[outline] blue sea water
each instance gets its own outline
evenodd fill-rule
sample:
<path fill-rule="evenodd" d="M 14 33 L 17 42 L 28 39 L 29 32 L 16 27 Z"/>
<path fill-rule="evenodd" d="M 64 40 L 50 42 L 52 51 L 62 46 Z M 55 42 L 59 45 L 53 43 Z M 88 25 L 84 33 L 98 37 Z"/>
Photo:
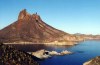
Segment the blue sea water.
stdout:
<path fill-rule="evenodd" d="M 59 47 L 61 48 L 57 47 L 53 49 L 57 51 L 59 51 L 57 52 L 64 50 L 68 50 L 75 53 L 72 54 L 70 55 L 59 56 L 55 56 L 51 58 L 45 60 L 41 62 L 40 61 L 40 65 L 83 65 L 83 63 L 91 59 L 92 58 L 97 57 L 95 56 L 100 56 L 100 41 L 83 41 L 85 42 L 80 42 L 79 45 L 74 46 L 66 48 L 67 47 Z"/>
<path fill-rule="evenodd" d="M 43 49 L 49 50 L 50 51 L 54 50 L 55 51 L 60 52 L 64 50 L 67 50 L 73 52 L 73 54 L 60 56 L 54 56 L 50 58 L 40 61 L 39 60 L 40 65 L 83 65 L 83 63 L 97 56 L 100 56 L 100 41 L 96 41 L 92 40 L 93 41 L 87 41 L 79 42 L 79 44 L 74 46 L 60 46 L 46 45 L 26 45 L 22 46 L 24 45 L 20 46 L 22 45 L 16 45 L 18 46 L 15 45 L 16 48 L 29 52 L 38 50 Z"/>

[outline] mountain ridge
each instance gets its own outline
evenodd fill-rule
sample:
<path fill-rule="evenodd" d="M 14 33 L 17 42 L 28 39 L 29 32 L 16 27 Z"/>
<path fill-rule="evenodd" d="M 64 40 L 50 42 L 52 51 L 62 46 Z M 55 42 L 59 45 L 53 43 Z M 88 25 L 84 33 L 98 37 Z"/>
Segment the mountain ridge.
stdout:
<path fill-rule="evenodd" d="M 45 23 L 37 13 L 35 14 L 29 14 L 26 10 L 25 8 L 24 10 L 23 10 L 19 13 L 18 20 L 6 27 L 0 30 L 0 41 L 6 43 L 13 43 L 17 42 L 15 43 L 24 42 L 39 43 L 47 43 L 54 42 L 51 44 L 57 44 L 58 42 L 62 42 L 64 43 L 59 43 L 61 46 L 61 44 L 64 45 L 62 44 L 66 45 L 70 45 L 68 42 L 70 42 L 83 41 L 85 39 L 84 36 L 80 35 L 75 35 L 67 33 L 63 31 L 57 29 Z M 73 45 L 75 44 L 73 43 L 70 44 Z"/>
<path fill-rule="evenodd" d="M 0 39 L 1 41 L 5 40 L 4 43 L 9 37 L 9 40 L 6 42 L 9 42 L 10 40 L 10 38 L 16 38 L 17 38 L 16 42 L 18 39 L 19 38 L 20 38 L 24 40 L 24 39 L 29 41 L 30 40 L 26 39 L 27 37 L 32 38 L 33 37 L 35 39 L 39 39 L 36 41 L 40 41 L 42 38 L 42 40 L 48 38 L 50 41 L 50 39 L 54 40 L 51 38 L 56 38 L 65 34 L 68 34 L 64 32 L 56 29 L 47 24 L 43 22 L 39 15 L 35 14 L 32 14 L 32 15 L 26 12 L 26 9 L 23 10 L 19 13 L 18 20 L 10 25 L 6 27 L 0 31 Z M 12 39 L 11 40 L 11 42 L 13 42 Z M 31 42 L 35 42 L 33 41 L 31 40 Z M 22 37 L 24 38 L 21 38 Z"/>

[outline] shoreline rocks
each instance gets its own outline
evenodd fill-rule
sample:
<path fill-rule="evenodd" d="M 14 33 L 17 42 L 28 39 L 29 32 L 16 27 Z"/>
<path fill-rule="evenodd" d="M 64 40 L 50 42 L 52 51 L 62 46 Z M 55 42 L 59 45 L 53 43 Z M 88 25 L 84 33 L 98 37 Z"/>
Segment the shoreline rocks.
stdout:
<path fill-rule="evenodd" d="M 18 50 L 17 50 L 11 46 L 2 44 L 0 42 L 0 65 L 39 65 L 36 61 L 36 60 L 40 59 L 34 56 L 31 56 L 31 55 L 25 52 Z"/>
<path fill-rule="evenodd" d="M 100 56 L 97 57 L 92 59 L 84 63 L 83 65 L 100 65 Z"/>
<path fill-rule="evenodd" d="M 44 59 L 51 57 L 55 55 L 63 55 L 72 54 L 72 52 L 65 50 L 63 50 L 63 51 L 59 53 L 56 51 L 48 51 L 43 49 L 35 52 L 28 52 L 28 53 L 33 55 L 37 57 L 37 58 Z"/>
<path fill-rule="evenodd" d="M 72 46 L 78 44 L 78 42 L 74 41 L 73 42 L 69 41 L 66 42 L 62 41 L 64 42 L 55 41 L 53 42 L 43 43 L 39 43 L 27 42 L 19 42 L 7 43 L 3 43 L 7 45 L 8 44 L 20 44 L 24 45 L 31 44 L 38 44 L 49 45 L 53 45 L 62 46 L 67 45 Z"/>

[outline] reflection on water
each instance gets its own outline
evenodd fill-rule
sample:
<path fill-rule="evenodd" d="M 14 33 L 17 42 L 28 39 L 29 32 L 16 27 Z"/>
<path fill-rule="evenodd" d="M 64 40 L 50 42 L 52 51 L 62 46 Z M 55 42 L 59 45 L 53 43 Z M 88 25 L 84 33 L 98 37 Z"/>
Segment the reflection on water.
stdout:
<path fill-rule="evenodd" d="M 47 45 L 35 44 L 24 44 L 26 45 L 18 44 L 8 44 L 10 45 L 17 49 L 22 50 L 28 52 L 32 52 L 43 49 L 50 50 L 48 51 L 56 50 L 60 51 L 65 49 L 68 48 L 73 47 L 71 46 L 61 46 L 51 45 Z"/>
<path fill-rule="evenodd" d="M 99 52 L 100 48 L 100 41 L 83 41 L 85 42 L 80 42 L 80 44 L 73 46 L 57 46 L 53 45 L 55 46 L 51 45 L 12 45 L 18 49 L 30 52 L 33 51 L 39 50 L 42 49 L 50 50 L 54 50 L 58 52 L 61 52 L 63 50 L 67 50 L 73 52 L 74 52 L 74 54 L 61 56 L 54 56 L 45 60 L 44 60 L 40 62 L 39 61 L 40 65 L 81 65 L 88 60 L 97 56 L 100 56 L 100 50 Z"/>

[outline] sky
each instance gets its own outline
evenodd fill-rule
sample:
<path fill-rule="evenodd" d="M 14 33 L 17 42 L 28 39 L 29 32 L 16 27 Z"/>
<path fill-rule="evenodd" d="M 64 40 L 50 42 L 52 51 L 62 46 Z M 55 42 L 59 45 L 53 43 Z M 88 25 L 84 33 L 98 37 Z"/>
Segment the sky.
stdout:
<path fill-rule="evenodd" d="M 64 31 L 68 33 L 74 34 L 74 33 L 91 34 L 100 34 L 100 29 L 99 31 L 100 25 L 100 0 L 0 0 L 0 29 L 1 29 L 9 25 L 17 20 L 19 12 L 24 9 L 27 9 L 28 12 L 32 14 L 37 12 L 41 17 L 43 21 L 56 28 Z"/>

